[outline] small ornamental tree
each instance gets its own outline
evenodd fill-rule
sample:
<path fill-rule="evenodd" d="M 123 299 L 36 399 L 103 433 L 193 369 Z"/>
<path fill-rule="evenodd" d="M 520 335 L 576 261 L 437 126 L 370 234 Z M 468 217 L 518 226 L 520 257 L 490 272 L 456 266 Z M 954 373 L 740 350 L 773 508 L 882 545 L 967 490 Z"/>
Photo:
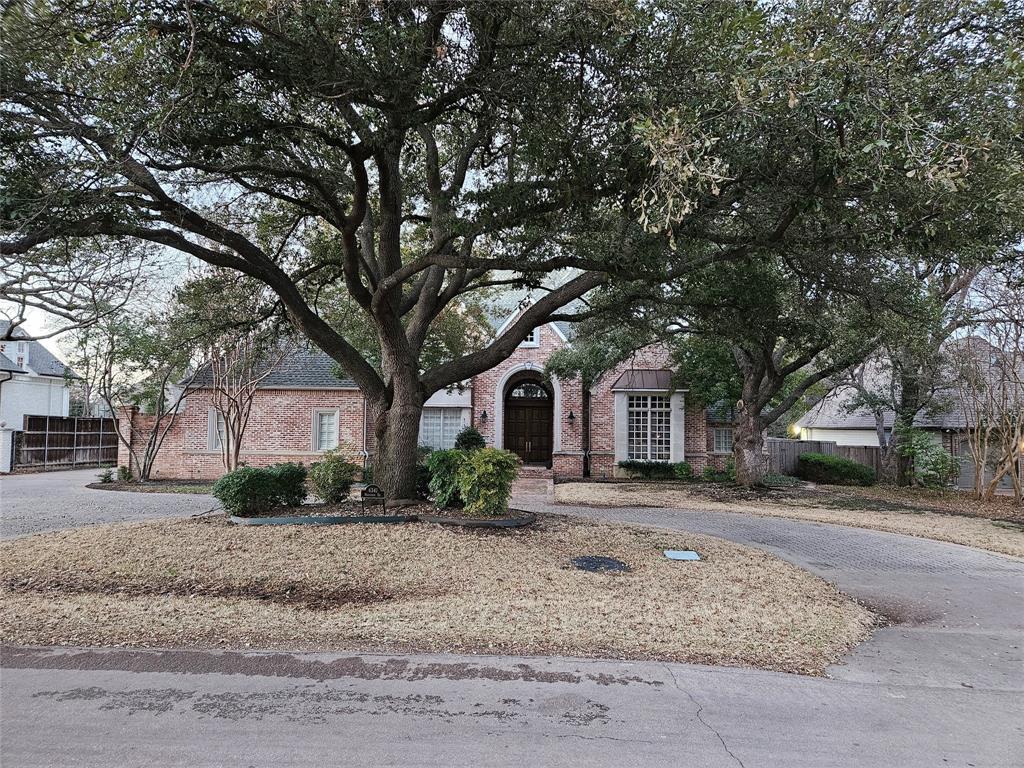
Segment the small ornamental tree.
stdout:
<path fill-rule="evenodd" d="M 217 416 L 218 441 L 225 470 L 230 472 L 238 468 L 243 438 L 248 424 L 253 402 L 262 381 L 270 374 L 286 352 L 282 347 L 268 348 L 264 340 L 253 333 L 239 338 L 226 337 L 212 349 L 209 362 L 211 402 Z"/>
<path fill-rule="evenodd" d="M 65 343 L 70 352 L 69 361 L 72 368 L 80 367 L 89 373 L 92 392 L 118 420 L 117 436 L 129 453 L 128 473 L 139 480 L 148 481 L 165 440 L 178 419 L 179 410 L 185 398 L 192 390 L 194 378 L 190 372 L 196 350 L 177 335 L 165 312 L 144 313 L 122 310 L 105 316 L 95 325 L 73 331 Z M 146 420 L 140 422 L 134 414 L 143 411 Z"/>

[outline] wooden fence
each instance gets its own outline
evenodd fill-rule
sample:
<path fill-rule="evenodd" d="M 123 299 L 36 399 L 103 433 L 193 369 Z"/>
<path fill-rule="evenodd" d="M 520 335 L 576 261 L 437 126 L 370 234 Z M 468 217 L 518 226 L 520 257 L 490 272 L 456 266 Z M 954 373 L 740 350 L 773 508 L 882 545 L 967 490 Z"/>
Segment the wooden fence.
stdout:
<path fill-rule="evenodd" d="M 113 465 L 117 464 L 118 440 L 116 429 L 116 420 L 110 418 L 63 417 L 25 415 L 22 432 L 15 433 L 14 468 L 45 470 L 50 469 L 67 469 L 83 466 Z"/>
<path fill-rule="evenodd" d="M 778 438 L 767 438 L 766 442 L 770 471 L 780 474 L 792 475 L 796 472 L 799 455 L 808 452 L 813 452 L 844 457 L 875 470 L 877 477 L 881 472 L 881 450 L 876 446 L 840 446 L 831 441 L 793 440 Z"/>

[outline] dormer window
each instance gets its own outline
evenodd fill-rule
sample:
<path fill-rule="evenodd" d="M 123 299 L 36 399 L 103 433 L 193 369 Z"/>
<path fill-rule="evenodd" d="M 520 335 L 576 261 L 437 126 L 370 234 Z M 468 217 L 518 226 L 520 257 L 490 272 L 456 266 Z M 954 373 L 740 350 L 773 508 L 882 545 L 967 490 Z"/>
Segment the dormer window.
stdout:
<path fill-rule="evenodd" d="M 520 344 L 521 347 L 539 347 L 539 328 L 533 328 L 530 332 Z"/>

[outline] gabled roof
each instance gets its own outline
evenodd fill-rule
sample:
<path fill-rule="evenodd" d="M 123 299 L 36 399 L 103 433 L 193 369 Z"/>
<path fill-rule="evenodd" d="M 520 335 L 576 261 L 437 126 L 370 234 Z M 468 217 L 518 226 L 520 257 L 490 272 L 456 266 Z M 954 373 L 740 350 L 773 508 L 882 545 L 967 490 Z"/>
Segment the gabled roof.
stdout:
<path fill-rule="evenodd" d="M 849 386 L 843 386 L 835 389 L 797 420 L 796 425 L 805 428 L 876 430 L 875 416 L 867 408 L 849 409 L 849 404 L 855 396 L 855 389 Z M 935 407 L 919 414 L 914 420 L 914 427 L 928 429 L 963 429 L 967 427 L 973 413 L 965 409 L 954 384 L 950 383 L 937 391 L 934 397 Z M 949 341 L 948 349 L 965 348 L 982 362 L 982 369 L 991 380 L 999 376 L 999 367 L 994 363 L 1002 353 L 982 338 L 974 336 Z M 886 411 L 883 415 L 884 427 L 889 430 L 893 427 L 895 419 L 893 411 Z M 949 373 L 946 379 L 952 382 L 954 374 Z M 877 371 L 873 374 L 869 370 L 868 377 L 880 375 Z"/>
<path fill-rule="evenodd" d="M 0 354 L 0 371 L 5 372 L 25 374 L 27 372 L 20 368 L 13 362 L 8 359 L 4 354 Z"/>
<path fill-rule="evenodd" d="M 488 314 L 488 319 L 497 334 L 501 333 L 522 311 L 533 303 L 530 299 L 531 295 L 529 292 L 517 293 L 510 293 L 505 296 L 505 301 L 492 312 Z M 570 343 L 575 336 L 575 324 L 560 319 L 543 324 L 552 326 L 563 340 Z M 558 314 L 578 312 L 586 307 L 581 300 L 575 299 L 557 310 Z"/>
<path fill-rule="evenodd" d="M 16 328 L 12 335 L 14 340 L 26 340 L 29 346 L 27 368 L 42 376 L 64 377 L 66 375 L 77 378 L 76 374 L 68 368 L 45 347 L 37 341 L 24 339 L 27 335 L 20 329 Z M 0 339 L 4 339 L 7 335 L 10 328 L 10 321 L 0 321 Z M 6 356 L 0 352 L 0 357 Z M 28 372 L 19 370 L 18 372 L 24 373 Z"/>
<path fill-rule="evenodd" d="M 725 423 L 734 423 L 736 419 L 736 410 L 734 405 L 725 400 L 721 400 L 707 407 L 707 417 L 709 421 Z"/>
<path fill-rule="evenodd" d="M 337 369 L 337 363 L 324 352 L 312 345 L 293 345 L 284 355 L 268 376 L 260 382 L 259 388 L 266 389 L 357 389 L 355 382 L 347 377 L 340 378 L 334 374 Z M 210 387 L 213 382 L 210 366 L 204 366 L 196 374 L 192 382 L 192 387 Z"/>

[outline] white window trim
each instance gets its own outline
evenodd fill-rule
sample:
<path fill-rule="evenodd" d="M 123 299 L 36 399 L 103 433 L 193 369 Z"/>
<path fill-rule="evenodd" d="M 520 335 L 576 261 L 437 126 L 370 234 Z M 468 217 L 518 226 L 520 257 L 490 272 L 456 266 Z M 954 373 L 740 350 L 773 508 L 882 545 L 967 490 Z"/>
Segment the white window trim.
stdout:
<path fill-rule="evenodd" d="M 730 447 L 726 450 L 719 450 L 717 447 L 717 432 L 721 430 L 728 431 L 734 435 L 734 427 L 712 427 L 712 453 L 715 455 L 730 455 L 733 453 L 732 446 L 732 440 L 730 440 Z"/>
<path fill-rule="evenodd" d="M 655 394 L 669 396 L 671 417 L 670 428 L 670 456 L 669 461 L 674 463 L 685 461 L 685 393 L 678 390 L 670 395 L 668 391 L 638 390 L 614 390 L 614 455 L 616 463 L 628 460 L 628 395 Z"/>
<path fill-rule="evenodd" d="M 540 345 L 541 327 L 535 327 L 531 332 L 532 338 L 525 339 L 518 345 L 522 348 L 538 348 Z"/>
<path fill-rule="evenodd" d="M 340 433 L 340 408 L 313 408 L 311 427 L 311 448 L 313 453 L 325 453 L 331 450 L 335 450 L 341 446 Z M 335 444 L 334 448 L 321 448 L 319 445 L 319 422 L 321 414 L 327 413 L 335 414 Z"/>

